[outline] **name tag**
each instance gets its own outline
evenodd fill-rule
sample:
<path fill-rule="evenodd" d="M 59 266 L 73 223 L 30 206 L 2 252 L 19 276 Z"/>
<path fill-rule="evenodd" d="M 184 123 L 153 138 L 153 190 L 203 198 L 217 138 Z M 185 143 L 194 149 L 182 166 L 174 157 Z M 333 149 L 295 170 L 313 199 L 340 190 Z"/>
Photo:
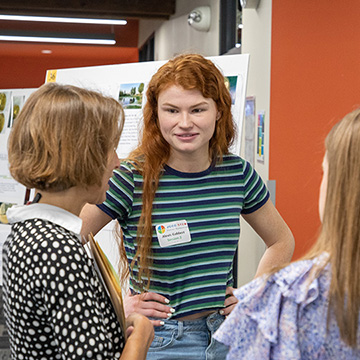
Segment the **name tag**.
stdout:
<path fill-rule="evenodd" d="M 184 243 L 190 242 L 191 238 L 189 228 L 186 220 L 180 220 L 178 221 L 171 222 L 160 224 L 155 226 L 155 228 L 160 247 L 166 247 Z"/>

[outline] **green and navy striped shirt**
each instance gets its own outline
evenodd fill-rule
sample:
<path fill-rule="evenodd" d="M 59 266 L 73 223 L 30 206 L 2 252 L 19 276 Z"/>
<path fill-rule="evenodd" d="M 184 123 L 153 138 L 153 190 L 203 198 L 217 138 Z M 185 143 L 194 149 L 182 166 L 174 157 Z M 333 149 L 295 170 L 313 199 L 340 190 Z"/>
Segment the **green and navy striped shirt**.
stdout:
<path fill-rule="evenodd" d="M 153 227 L 151 281 L 149 291 L 156 292 L 167 297 L 175 311 L 173 318 L 186 316 L 203 311 L 222 308 L 224 304 L 226 287 L 233 285 L 232 264 L 240 233 L 240 214 L 254 212 L 266 203 L 269 197 L 267 189 L 260 177 L 248 162 L 235 155 L 225 155 L 222 162 L 200 173 L 184 173 L 165 166 L 159 182 L 159 186 L 154 199 L 152 217 Z M 118 220 L 122 228 L 126 253 L 130 264 L 136 252 L 137 246 L 136 236 L 142 207 L 142 177 L 132 164 L 124 161 L 111 178 L 106 201 L 98 207 L 114 219 Z M 158 225 L 186 219 L 192 241 L 161 248 L 154 228 Z M 137 269 L 135 265 L 133 273 L 137 277 Z M 134 290 L 131 281 L 129 286 Z"/>

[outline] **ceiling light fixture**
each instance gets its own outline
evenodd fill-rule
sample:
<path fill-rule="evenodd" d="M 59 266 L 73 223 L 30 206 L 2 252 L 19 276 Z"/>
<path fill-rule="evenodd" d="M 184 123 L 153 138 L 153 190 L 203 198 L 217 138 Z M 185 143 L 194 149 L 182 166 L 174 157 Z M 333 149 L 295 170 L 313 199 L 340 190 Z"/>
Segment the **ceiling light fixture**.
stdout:
<path fill-rule="evenodd" d="M 114 37 L 110 34 L 78 34 L 56 33 L 25 32 L 21 31 L 14 31 L 0 30 L 0 41 L 34 42 L 55 43 L 83 44 L 102 45 L 112 45 L 116 44 Z"/>
<path fill-rule="evenodd" d="M 97 39 L 72 38 L 60 38 L 42 37 L 22 36 L 18 36 L 0 35 L 0 41 L 23 42 L 34 42 L 57 43 L 68 43 L 81 44 L 104 45 L 113 45 L 116 43 L 115 40 Z"/>
<path fill-rule="evenodd" d="M 127 20 L 103 19 L 78 18 L 56 17 L 31 16 L 13 15 L 6 15 L 0 14 L 0 20 L 21 21 L 49 22 L 73 23 L 93 24 L 104 25 L 127 25 Z"/>

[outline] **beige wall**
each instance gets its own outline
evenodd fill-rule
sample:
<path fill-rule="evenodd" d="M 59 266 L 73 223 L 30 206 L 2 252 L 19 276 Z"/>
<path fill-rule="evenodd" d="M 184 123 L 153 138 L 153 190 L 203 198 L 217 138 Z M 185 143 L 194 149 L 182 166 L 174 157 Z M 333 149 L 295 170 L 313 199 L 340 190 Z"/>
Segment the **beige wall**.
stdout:
<path fill-rule="evenodd" d="M 242 53 L 246 53 L 250 54 L 250 59 L 247 90 L 247 96 L 256 96 L 256 113 L 260 110 L 265 111 L 265 160 L 263 165 L 255 160 L 254 167 L 265 182 L 269 179 L 269 133 L 270 85 L 271 33 L 271 23 L 272 9 L 271 0 L 260 1 L 258 9 L 243 9 L 242 51 Z M 256 271 L 258 263 L 265 250 L 265 245 L 259 237 L 246 222 L 241 220 L 241 233 L 239 246 L 238 267 L 238 280 L 240 286 L 252 279 Z M 244 134 L 242 144 L 244 146 Z"/>
<path fill-rule="evenodd" d="M 139 26 L 139 45 L 140 47 L 153 32 L 155 32 L 155 60 L 167 60 L 180 53 L 185 52 L 196 52 L 206 56 L 215 56 L 219 55 L 219 15 L 220 0 L 178 0 L 176 4 L 176 12 L 168 21 L 150 20 L 141 20 Z M 209 31 L 205 32 L 198 31 L 188 25 L 187 21 L 188 15 L 193 9 L 199 6 L 207 6 L 211 7 L 211 25 Z"/>
<path fill-rule="evenodd" d="M 220 4 L 219 0 L 177 0 L 176 14 L 168 21 L 140 20 L 139 45 L 142 45 L 141 41 L 145 42 L 150 33 L 155 32 L 155 60 L 166 60 L 179 53 L 192 51 L 200 53 L 206 56 L 219 56 L 219 32 Z M 265 164 L 255 163 L 255 168 L 262 177 L 264 181 L 268 181 L 269 165 L 269 131 L 270 85 L 271 24 L 272 1 L 265 0 L 260 2 L 258 9 L 243 9 L 242 52 L 250 54 L 250 61 L 247 91 L 247 96 L 256 96 L 256 110 L 265 110 Z M 253 278 L 259 261 L 265 249 L 263 242 L 245 222 L 241 221 L 241 234 L 239 246 L 238 278 L 240 286 Z M 212 14 L 211 29 L 207 32 L 199 32 L 187 25 L 187 16 L 196 6 L 210 5 Z"/>

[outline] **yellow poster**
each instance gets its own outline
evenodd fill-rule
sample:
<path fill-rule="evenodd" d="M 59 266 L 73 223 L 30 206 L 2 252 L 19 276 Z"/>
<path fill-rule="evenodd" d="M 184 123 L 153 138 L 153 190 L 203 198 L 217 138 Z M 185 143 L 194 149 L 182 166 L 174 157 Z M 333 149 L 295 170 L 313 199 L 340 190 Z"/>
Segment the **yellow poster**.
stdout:
<path fill-rule="evenodd" d="M 56 82 L 57 70 L 48 70 L 47 73 L 47 77 L 46 82 Z"/>

